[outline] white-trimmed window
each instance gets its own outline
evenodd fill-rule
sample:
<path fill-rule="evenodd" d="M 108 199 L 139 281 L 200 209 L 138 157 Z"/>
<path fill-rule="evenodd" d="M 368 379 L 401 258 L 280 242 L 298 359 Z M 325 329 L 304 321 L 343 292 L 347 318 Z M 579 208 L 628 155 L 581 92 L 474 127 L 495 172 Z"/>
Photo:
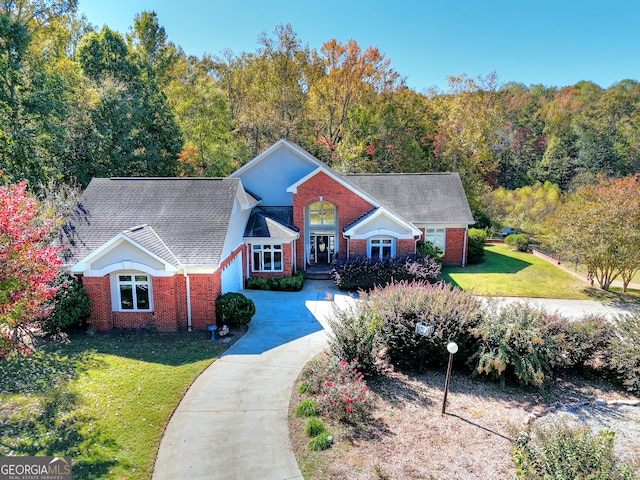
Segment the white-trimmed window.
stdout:
<path fill-rule="evenodd" d="M 149 275 L 142 273 L 126 272 L 117 274 L 117 281 L 118 303 L 120 310 L 125 311 L 150 311 L 152 307 L 151 282 Z"/>
<path fill-rule="evenodd" d="M 432 243 L 436 247 L 443 252 L 445 251 L 446 241 L 446 228 L 425 228 L 425 236 L 424 240 Z"/>
<path fill-rule="evenodd" d="M 391 256 L 395 256 L 395 238 L 389 237 L 373 237 L 368 240 L 367 245 L 367 253 L 370 258 L 376 259 L 380 259 Z"/>
<path fill-rule="evenodd" d="M 254 272 L 267 271 L 283 271 L 282 254 L 282 244 L 266 244 L 264 245 L 252 245 L 253 261 L 252 269 Z"/>

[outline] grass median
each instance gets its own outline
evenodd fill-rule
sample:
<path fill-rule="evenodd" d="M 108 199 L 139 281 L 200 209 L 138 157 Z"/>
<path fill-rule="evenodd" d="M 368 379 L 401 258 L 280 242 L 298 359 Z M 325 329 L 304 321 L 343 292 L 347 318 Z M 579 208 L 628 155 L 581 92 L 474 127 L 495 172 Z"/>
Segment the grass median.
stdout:
<path fill-rule="evenodd" d="M 226 348 L 208 340 L 204 334 L 195 332 L 190 334 L 135 333 L 100 335 L 72 335 L 68 343 L 47 345 L 34 355 L 17 357 L 0 362 L 0 376 L 3 380 L 0 389 L 0 455 L 69 455 L 73 459 L 73 478 L 92 479 L 150 479 L 161 437 L 172 413 L 191 383 Z"/>

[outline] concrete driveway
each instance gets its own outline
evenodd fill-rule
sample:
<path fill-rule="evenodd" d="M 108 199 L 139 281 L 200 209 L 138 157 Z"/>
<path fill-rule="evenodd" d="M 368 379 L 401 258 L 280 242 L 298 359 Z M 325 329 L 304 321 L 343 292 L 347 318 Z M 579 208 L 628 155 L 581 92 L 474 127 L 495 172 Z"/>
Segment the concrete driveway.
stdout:
<path fill-rule="evenodd" d="M 498 297 L 497 297 L 492 298 L 501 303 L 514 303 L 516 302 L 527 303 L 533 306 L 542 307 L 549 312 L 556 312 L 568 318 L 576 319 L 587 315 L 596 314 L 600 314 L 610 318 L 620 315 L 631 313 L 637 306 L 622 303 L 617 304 L 592 300 L 551 299 L 545 298 Z M 488 297 L 481 297 L 485 299 Z"/>
<path fill-rule="evenodd" d="M 308 280 L 302 293 L 274 292 L 244 290 L 244 294 L 253 299 L 257 310 L 247 333 L 199 376 L 190 388 L 172 416 L 161 442 L 153 474 L 153 480 L 177 479 L 238 480 L 242 479 L 289 480 L 303 478 L 291 449 L 287 420 L 289 401 L 295 379 L 306 362 L 327 347 L 326 319 L 334 303 L 343 306 L 352 300 L 339 292 L 331 282 Z M 629 312 L 624 306 L 608 305 L 595 301 L 509 298 L 500 298 L 503 302 L 526 301 L 570 317 L 576 317 L 589 313 L 603 313 L 609 316 Z"/>
<path fill-rule="evenodd" d="M 175 411 L 162 438 L 153 474 L 153 480 L 200 479 L 214 480 L 263 479 L 284 480 L 303 478 L 291 449 L 287 419 L 289 401 L 294 381 L 306 362 L 327 347 L 327 340 L 323 325 L 332 307 L 331 296 L 338 293 L 332 282 L 306 281 L 304 291 L 294 293 L 286 292 L 242 291 L 255 302 L 257 311 L 249 327 L 249 331 L 196 379 Z"/>

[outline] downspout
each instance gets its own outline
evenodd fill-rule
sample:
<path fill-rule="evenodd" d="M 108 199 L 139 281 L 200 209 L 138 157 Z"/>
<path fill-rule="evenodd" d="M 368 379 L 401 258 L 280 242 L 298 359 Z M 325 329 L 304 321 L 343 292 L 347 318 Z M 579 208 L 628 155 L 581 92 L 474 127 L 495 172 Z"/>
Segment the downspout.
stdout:
<path fill-rule="evenodd" d="M 462 254 L 462 267 L 466 266 L 466 259 L 467 247 L 468 229 L 468 225 L 466 225 L 464 233 L 463 251 Z"/>
<path fill-rule="evenodd" d="M 293 242 L 293 250 L 292 254 L 293 264 L 293 272 L 296 273 L 297 269 L 297 240 L 294 239 Z"/>
<path fill-rule="evenodd" d="M 191 309 L 190 286 L 190 278 L 188 275 L 186 266 L 184 266 L 184 276 L 186 280 L 186 292 L 187 314 L 187 319 L 188 331 L 191 332 L 192 330 L 192 314 Z"/>

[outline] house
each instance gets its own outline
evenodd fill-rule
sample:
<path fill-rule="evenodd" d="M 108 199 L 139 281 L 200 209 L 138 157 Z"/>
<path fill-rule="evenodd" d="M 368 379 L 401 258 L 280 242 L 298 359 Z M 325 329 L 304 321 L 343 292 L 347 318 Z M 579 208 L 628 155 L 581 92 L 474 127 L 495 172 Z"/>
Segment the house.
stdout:
<path fill-rule="evenodd" d="M 215 322 L 215 300 L 220 293 L 240 290 L 249 276 L 287 276 L 313 266 L 329 266 L 333 260 L 358 255 L 377 257 L 415 252 L 417 240 L 429 240 L 444 251 L 443 263 L 465 265 L 468 226 L 474 222 L 458 173 L 392 174 L 342 174 L 335 171 L 292 142 L 280 140 L 226 178 L 93 178 L 59 233 L 60 256 L 67 269 L 81 279 L 92 301 L 89 321 L 95 330 L 153 325 L 160 331 L 203 329 Z"/>

